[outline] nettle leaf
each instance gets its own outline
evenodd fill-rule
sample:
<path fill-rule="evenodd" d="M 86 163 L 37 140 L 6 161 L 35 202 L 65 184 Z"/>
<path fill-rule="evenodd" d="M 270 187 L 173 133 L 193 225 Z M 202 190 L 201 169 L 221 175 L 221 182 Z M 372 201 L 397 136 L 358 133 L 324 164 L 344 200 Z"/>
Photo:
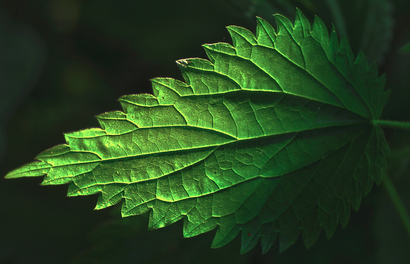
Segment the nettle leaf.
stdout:
<path fill-rule="evenodd" d="M 69 184 L 68 196 L 99 194 L 96 209 L 106 208 L 122 201 L 122 215 L 126 217 L 150 211 L 149 227 L 154 230 L 184 219 L 183 233 L 186 238 L 217 229 L 212 247 L 220 247 L 228 243 L 241 232 L 243 253 L 254 247 L 260 239 L 263 252 L 267 252 L 279 237 L 281 252 L 293 244 L 301 233 L 307 248 L 313 245 L 323 228 L 327 237 L 331 237 L 340 222 L 344 228 L 348 222 L 351 208 L 358 210 L 363 195 L 369 192 L 374 182 L 380 183 L 388 147 L 380 127 L 372 124 L 372 120 L 379 119 L 389 93 L 383 91 L 385 78 L 378 77 L 377 66 L 369 65 L 362 52 L 355 58 L 346 39 L 339 43 L 334 30 L 329 35 L 323 22 L 317 16 L 312 26 L 298 9 L 294 24 L 282 15 L 276 15 L 277 31 L 262 18 L 257 18 L 256 36 L 246 29 L 235 26 L 226 27 L 233 38 L 233 46 L 226 43 L 204 44 L 209 60 L 194 58 L 177 61 L 186 83 L 170 78 L 156 78 L 152 80 L 153 94 L 126 95 L 119 99 L 124 111 L 108 112 L 97 116 L 102 128 L 92 128 L 65 134 L 66 144 L 56 146 L 43 152 L 36 157 L 37 161 L 27 164 L 9 173 L 6 178 L 45 176 L 43 185 Z"/>

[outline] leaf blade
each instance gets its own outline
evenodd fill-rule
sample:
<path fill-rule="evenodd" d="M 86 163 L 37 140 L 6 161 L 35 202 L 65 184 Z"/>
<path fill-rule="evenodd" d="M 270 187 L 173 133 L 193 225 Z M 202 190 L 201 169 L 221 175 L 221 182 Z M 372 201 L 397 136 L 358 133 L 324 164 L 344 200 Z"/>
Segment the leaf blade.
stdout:
<path fill-rule="evenodd" d="M 302 234 L 307 247 L 311 246 L 320 234 L 320 227 L 324 228 L 327 237 L 331 236 L 339 223 L 346 225 L 350 215 L 350 207 L 358 209 L 362 195 L 369 192 L 373 182 L 379 183 L 388 147 L 380 128 L 370 122 L 379 117 L 388 95 L 383 91 L 384 79 L 378 76 L 377 69 L 368 65 L 366 58 L 361 54 L 355 59 L 345 38 L 339 44 L 334 32 L 329 36 L 323 22 L 317 17 L 312 27 L 299 9 L 294 23 L 280 15 L 275 15 L 279 29 L 275 31 L 264 19 L 258 18 L 257 37 L 246 29 L 235 26 L 227 27 L 233 39 L 233 46 L 223 43 L 203 45 L 211 61 L 198 58 L 191 58 L 177 61 L 186 83 L 168 78 L 152 79 L 153 94 L 127 95 L 119 99 L 124 110 L 104 113 L 96 117 L 102 126 L 65 134 L 67 145 L 61 145 L 48 150 L 35 157 L 39 160 L 7 174 L 6 178 L 46 175 L 43 184 L 69 184 L 68 196 L 99 194 L 96 209 L 102 209 L 122 202 L 122 216 L 131 216 L 150 211 L 150 228 L 162 228 L 184 218 L 184 237 L 190 237 L 218 228 L 211 247 L 221 247 L 242 232 L 242 252 L 248 251 L 261 239 L 263 251 L 267 252 L 278 236 L 280 243 L 280 251 L 284 251 Z"/>

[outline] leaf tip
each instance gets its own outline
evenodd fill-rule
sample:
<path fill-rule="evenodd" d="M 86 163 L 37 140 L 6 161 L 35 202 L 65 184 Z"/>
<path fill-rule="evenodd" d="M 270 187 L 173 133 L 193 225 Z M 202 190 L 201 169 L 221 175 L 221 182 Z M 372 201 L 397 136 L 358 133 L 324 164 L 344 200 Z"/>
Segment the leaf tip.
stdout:
<path fill-rule="evenodd" d="M 176 64 L 180 67 L 185 68 L 189 65 L 189 61 L 186 59 L 180 59 L 176 61 Z"/>
<path fill-rule="evenodd" d="M 5 175 L 5 177 L 3 178 L 7 179 L 11 179 L 16 178 L 15 173 L 14 175 L 14 170 L 13 170 L 9 172 Z"/>
<path fill-rule="evenodd" d="M 8 179 L 12 179 L 26 177 L 39 177 L 43 176 L 47 174 L 51 167 L 51 165 L 46 162 L 42 161 L 35 161 L 26 164 L 7 173 L 5 177 L 3 178 Z"/>

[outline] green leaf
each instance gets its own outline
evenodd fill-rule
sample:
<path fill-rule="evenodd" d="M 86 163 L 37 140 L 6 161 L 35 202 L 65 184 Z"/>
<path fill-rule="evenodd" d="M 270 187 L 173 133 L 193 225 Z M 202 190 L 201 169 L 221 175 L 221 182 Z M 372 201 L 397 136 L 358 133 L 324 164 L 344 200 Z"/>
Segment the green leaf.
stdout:
<path fill-rule="evenodd" d="M 226 43 L 204 44 L 209 60 L 193 58 L 177 61 L 186 83 L 170 78 L 156 78 L 152 80 L 153 94 L 126 95 L 119 99 L 124 111 L 109 112 L 96 116 L 102 126 L 65 134 L 66 144 L 56 146 L 43 152 L 36 157 L 37 161 L 27 164 L 9 173 L 6 178 L 45 176 L 42 185 L 69 184 L 68 196 L 99 194 L 96 209 L 102 209 L 122 202 L 122 216 L 138 215 L 150 211 L 149 225 L 151 229 L 161 228 L 182 219 L 184 237 L 192 237 L 217 228 L 212 247 L 221 247 L 241 233 L 243 253 L 248 251 L 261 241 L 263 252 L 267 252 L 279 237 L 281 252 L 293 244 L 301 233 L 307 248 L 316 242 L 322 228 L 329 239 L 340 222 L 344 227 L 348 223 L 351 207 L 357 211 L 363 195 L 369 192 L 374 182 L 380 183 L 388 146 L 380 127 L 371 123 L 379 118 L 389 93 L 383 91 L 385 78 L 378 76 L 376 65 L 369 65 L 362 52 L 355 59 L 345 38 L 339 43 L 334 29 L 330 36 L 323 22 L 317 16 L 312 26 L 298 9 L 294 24 L 282 15 L 276 15 L 277 31 L 262 18 L 257 19 L 256 36 L 242 27 L 229 26 L 228 30 L 233 40 L 233 46 Z"/>

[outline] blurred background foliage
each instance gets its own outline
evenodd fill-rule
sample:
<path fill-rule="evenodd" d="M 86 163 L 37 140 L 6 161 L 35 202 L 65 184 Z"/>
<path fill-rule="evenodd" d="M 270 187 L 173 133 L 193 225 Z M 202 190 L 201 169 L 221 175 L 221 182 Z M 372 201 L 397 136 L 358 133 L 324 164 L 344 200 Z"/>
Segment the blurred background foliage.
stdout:
<path fill-rule="evenodd" d="M 120 108 L 117 98 L 124 94 L 151 93 L 149 78 L 161 76 L 182 79 L 174 60 L 192 57 L 207 57 L 200 44 L 231 41 L 225 26 L 235 24 L 254 31 L 256 24 L 255 15 L 260 16 L 275 24 L 271 14 L 279 12 L 293 20 L 297 5 L 312 22 L 314 14 L 321 17 L 331 30 L 332 21 L 339 34 L 347 37 L 355 53 L 362 49 L 370 60 L 377 61 L 380 71 L 387 73 L 387 88 L 392 89 L 392 94 L 384 113 L 384 119 L 410 120 L 410 54 L 398 52 L 410 39 L 410 0 L 177 0 L 123 1 L 37 0 L 1 0 L 0 5 L 0 175 L 4 176 L 9 171 L 33 159 L 40 152 L 50 147 L 65 142 L 62 133 L 97 126 L 96 114 Z M 187 240 L 182 238 L 182 222 L 154 231 L 147 231 L 147 215 L 120 219 L 118 206 L 99 211 L 93 211 L 97 196 L 66 198 L 67 185 L 39 187 L 42 178 L 7 180 L 0 178 L 0 263 L 209 263 L 410 263 L 410 240 L 383 188 L 377 186 L 364 199 L 359 212 L 353 213 L 346 229 L 339 228 L 329 241 L 323 234 L 311 249 L 306 251 L 301 240 L 284 253 L 279 254 L 277 244 L 267 255 L 261 255 L 260 246 L 243 255 L 239 255 L 240 237 L 221 249 L 210 249 L 214 231 Z M 410 169 L 410 136 L 408 132 L 386 129 L 386 136 L 392 148 L 389 173 L 405 204 L 410 210 Z"/>

